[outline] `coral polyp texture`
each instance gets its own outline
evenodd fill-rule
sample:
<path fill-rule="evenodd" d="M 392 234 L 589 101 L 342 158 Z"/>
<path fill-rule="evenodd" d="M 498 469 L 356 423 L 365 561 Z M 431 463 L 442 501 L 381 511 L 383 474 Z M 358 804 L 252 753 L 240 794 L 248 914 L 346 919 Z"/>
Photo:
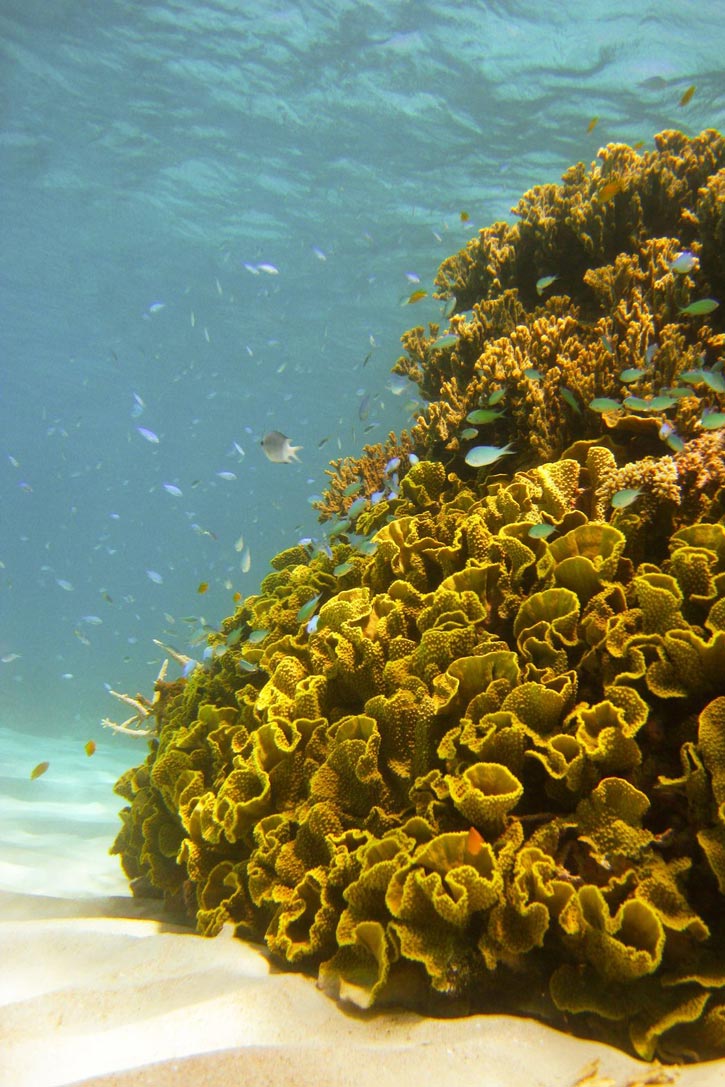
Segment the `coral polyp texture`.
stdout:
<path fill-rule="evenodd" d="M 670 131 L 650 154 L 608 146 L 591 172 L 580 166 L 520 201 L 518 226 L 493 226 L 440 268 L 439 285 L 474 312 L 452 316 L 442 349 L 440 328 L 406 334 L 407 368 L 431 403 L 412 433 L 334 467 L 324 515 L 339 517 L 327 547 L 300 544 L 277 556 L 261 586 L 210 638 L 210 659 L 171 683 L 160 675 L 153 700 L 141 700 L 150 753 L 116 785 L 127 804 L 115 846 L 136 894 L 157 895 L 209 937 L 231 922 L 239 936 L 265 942 L 277 963 L 315 973 L 323 990 L 358 1007 L 398 1003 L 437 1015 L 490 1011 L 536 1016 L 563 1030 L 610 1042 L 649 1060 L 697 1060 L 725 1056 L 725 440 L 716 420 L 723 401 L 721 309 L 690 303 L 721 296 L 725 143 L 714 131 L 691 140 Z M 473 426 L 492 428 L 491 449 L 513 443 L 511 460 L 467 458 L 457 431 L 475 410 Z M 635 404 L 625 405 L 620 370 L 637 370 Z M 547 287 L 556 297 L 540 302 L 536 282 L 557 275 Z M 501 388 L 501 416 L 484 414 Z M 652 411 L 657 396 L 673 402 Z"/>

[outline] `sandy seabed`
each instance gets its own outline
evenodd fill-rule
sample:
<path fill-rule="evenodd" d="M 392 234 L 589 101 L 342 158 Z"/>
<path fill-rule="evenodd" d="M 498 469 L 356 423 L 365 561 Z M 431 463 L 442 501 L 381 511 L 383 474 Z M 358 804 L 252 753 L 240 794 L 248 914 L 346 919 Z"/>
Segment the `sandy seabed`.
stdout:
<path fill-rule="evenodd" d="M 501 1016 L 479 1016 L 450 1020 L 425 1019 L 408 1012 L 349 1013 L 322 994 L 310 978 L 274 971 L 262 951 L 232 938 L 230 928 L 211 941 L 164 921 L 159 904 L 130 898 L 116 858 L 107 856 L 121 804 L 111 791 L 118 773 L 138 760 L 138 748 L 108 746 L 86 761 L 81 741 L 26 737 L 0 727 L 0 1053 L 0 1087 L 55 1087 L 78 1084 L 112 1087 L 288 1087 L 428 1087 L 618 1087 L 670 1082 L 687 1087 L 723 1087 L 725 1061 L 673 1069 L 643 1064 L 609 1047 L 565 1036 L 533 1021 Z M 30 782 L 29 772 L 42 759 L 51 763 L 45 776 Z M 651 1080 L 655 1071 L 672 1078 Z"/>

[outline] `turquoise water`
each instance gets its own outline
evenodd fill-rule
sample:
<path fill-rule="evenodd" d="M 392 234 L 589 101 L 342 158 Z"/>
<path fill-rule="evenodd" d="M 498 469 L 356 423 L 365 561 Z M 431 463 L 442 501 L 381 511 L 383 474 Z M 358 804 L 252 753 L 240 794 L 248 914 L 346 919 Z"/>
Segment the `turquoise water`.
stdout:
<path fill-rule="evenodd" d="M 308 499 L 322 490 L 329 458 L 351 454 L 407 424 L 416 389 L 390 391 L 390 372 L 405 328 L 440 317 L 440 305 L 429 298 L 411 308 L 401 305 L 414 289 L 430 289 L 438 263 L 488 222 L 507 217 L 518 196 L 534 183 L 556 181 L 571 162 L 592 160 L 603 142 L 651 140 L 662 128 L 722 128 L 725 109 L 725 5 L 710 3 L 489 3 L 191 0 L 149 2 L 5 0 L 0 10 L 1 150 L 0 505 L 0 725 L 18 734 L 77 743 L 79 784 L 87 768 L 82 742 L 111 743 L 99 719 L 125 716 L 107 690 L 149 691 L 163 655 L 152 638 L 198 655 L 189 638 L 233 611 L 232 592 L 253 593 L 273 554 L 302 537 L 321 533 Z M 300 464 L 271 464 L 260 449 L 260 437 L 274 428 L 303 446 Z M 12 753 L 22 778 L 50 748 L 36 739 Z M 130 741 L 116 746 L 120 762 L 136 762 L 141 750 Z M 691 83 L 697 90 L 684 108 L 678 102 Z"/>

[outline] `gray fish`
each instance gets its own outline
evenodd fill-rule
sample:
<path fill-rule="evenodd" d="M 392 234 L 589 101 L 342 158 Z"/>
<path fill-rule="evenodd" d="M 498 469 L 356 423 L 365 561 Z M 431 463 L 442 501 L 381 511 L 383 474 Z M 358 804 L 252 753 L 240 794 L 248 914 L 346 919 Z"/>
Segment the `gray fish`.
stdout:
<path fill-rule="evenodd" d="M 293 446 L 285 435 L 278 431 L 271 431 L 264 436 L 261 442 L 262 449 L 269 460 L 274 463 L 289 463 L 292 461 L 298 461 L 297 452 L 302 449 L 302 446 Z"/>
<path fill-rule="evenodd" d="M 466 464 L 472 467 L 477 468 L 488 466 L 494 463 L 502 456 L 512 453 L 511 442 L 505 446 L 501 447 L 486 445 L 478 445 L 468 450 L 465 457 Z"/>

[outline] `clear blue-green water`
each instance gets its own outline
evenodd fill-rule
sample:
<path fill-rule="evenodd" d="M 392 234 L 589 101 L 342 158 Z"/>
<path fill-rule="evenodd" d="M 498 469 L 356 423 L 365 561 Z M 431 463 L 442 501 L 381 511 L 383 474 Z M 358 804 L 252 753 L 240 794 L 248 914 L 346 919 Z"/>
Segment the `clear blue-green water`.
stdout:
<path fill-rule="evenodd" d="M 404 329 L 440 317 L 440 305 L 429 297 L 414 308 L 401 305 L 417 287 L 430 290 L 437 266 L 485 224 L 507 216 L 520 194 L 535 183 L 556 181 L 573 161 L 591 161 L 606 141 L 646 141 L 663 128 L 722 128 L 725 109 L 725 6 L 718 2 L 478 2 L 318 0 L 161 0 L 157 1 L 5 0 L 0 7 L 0 179 L 1 189 L 0 454 L 0 725 L 12 743 L 12 771 L 22 778 L 59 743 L 75 745 L 79 789 L 89 773 L 82 742 L 115 743 L 119 764 L 137 761 L 141 748 L 100 731 L 100 718 L 125 715 L 107 689 L 149 692 L 163 655 L 153 637 L 187 652 L 202 619 L 212 625 L 233 610 L 232 593 L 255 591 L 272 555 L 304 536 L 321 534 L 308 499 L 322 490 L 329 458 L 351 454 L 407 424 L 415 389 L 394 395 L 388 383 Z M 300 464 L 271 464 L 260 449 L 260 436 L 274 428 L 303 446 Z M 51 789 L 57 762 L 31 787 Z M 678 103 L 690 84 L 697 88 L 686 107 Z M 63 779 L 74 785 L 71 758 Z"/>

